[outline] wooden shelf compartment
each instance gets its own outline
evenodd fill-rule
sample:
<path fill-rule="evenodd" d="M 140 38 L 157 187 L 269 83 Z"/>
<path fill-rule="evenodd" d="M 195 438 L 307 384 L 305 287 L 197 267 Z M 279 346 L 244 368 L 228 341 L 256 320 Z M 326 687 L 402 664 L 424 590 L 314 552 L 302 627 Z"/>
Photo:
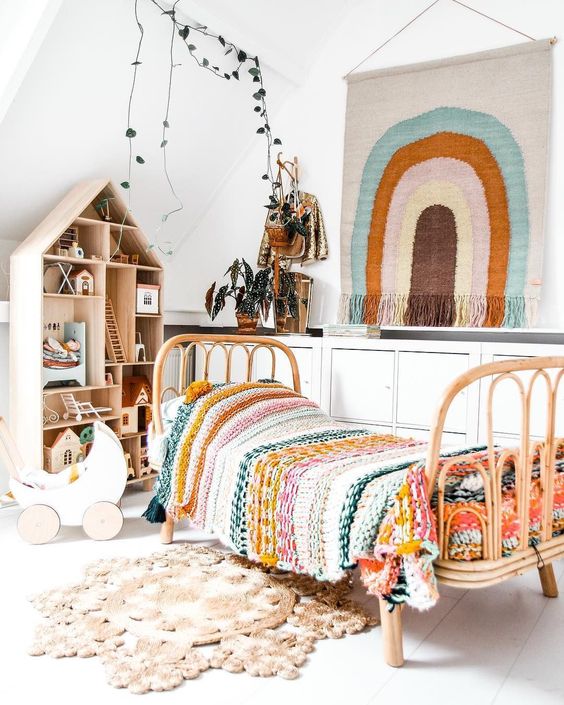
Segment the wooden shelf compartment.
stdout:
<path fill-rule="evenodd" d="M 49 395 L 67 393 L 83 392 L 97 390 L 108 390 L 120 388 L 121 384 L 114 384 L 110 385 L 88 385 L 83 387 L 76 385 L 65 385 L 57 387 L 47 387 L 43 389 L 43 395 Z"/>
<path fill-rule="evenodd" d="M 72 393 L 76 400 L 80 402 L 91 402 L 94 407 L 109 407 L 112 411 L 100 412 L 100 416 L 108 416 L 119 417 L 121 414 L 121 385 L 114 385 L 110 386 L 97 386 L 65 388 L 65 391 L 58 394 L 49 394 L 48 406 L 59 414 L 61 418 L 61 423 L 64 423 L 63 415 L 65 409 L 61 394 L 64 393 Z M 89 416 L 83 416 L 81 423 L 86 419 L 92 422 L 97 418 L 94 413 Z"/>
<path fill-rule="evenodd" d="M 78 228 L 78 244 L 83 250 L 85 255 L 85 259 L 92 259 L 92 255 L 97 255 L 101 257 L 103 261 L 109 259 L 109 235 L 110 231 L 109 224 L 104 221 L 81 217 L 74 219 L 72 226 Z M 51 256 L 57 256 L 57 250 L 59 247 L 59 240 L 57 239 L 45 254 Z"/>

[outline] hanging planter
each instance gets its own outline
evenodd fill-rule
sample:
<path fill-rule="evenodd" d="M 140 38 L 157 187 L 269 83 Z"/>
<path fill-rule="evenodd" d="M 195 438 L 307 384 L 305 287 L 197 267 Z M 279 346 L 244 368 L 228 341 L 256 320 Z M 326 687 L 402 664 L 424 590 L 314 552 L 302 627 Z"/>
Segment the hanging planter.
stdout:
<path fill-rule="evenodd" d="M 285 247 L 290 244 L 289 231 L 288 227 L 285 225 L 277 223 L 268 223 L 264 226 L 268 236 L 270 247 Z"/>

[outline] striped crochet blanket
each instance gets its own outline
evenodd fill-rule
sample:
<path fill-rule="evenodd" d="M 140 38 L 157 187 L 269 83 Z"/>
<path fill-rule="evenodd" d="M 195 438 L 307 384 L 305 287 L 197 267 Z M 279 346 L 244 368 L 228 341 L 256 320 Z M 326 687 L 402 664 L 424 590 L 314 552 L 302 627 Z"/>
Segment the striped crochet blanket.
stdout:
<path fill-rule="evenodd" d="M 164 522 L 166 509 L 176 520 L 188 516 L 195 525 L 215 535 L 237 552 L 264 563 L 325 580 L 336 580 L 360 562 L 363 580 L 368 591 L 393 603 L 405 602 L 421 610 L 433 605 L 438 597 L 432 563 L 438 554 L 434 516 L 425 489 L 424 462 L 427 444 L 411 439 L 372 434 L 365 430 L 346 428 L 334 422 L 313 402 L 278 383 L 211 384 L 207 382 L 193 382 L 164 437 L 152 440 L 150 451 L 151 461 L 163 466 L 155 486 L 155 496 L 144 515 L 151 522 Z M 466 532 L 468 516 L 458 514 L 451 528 L 454 549 L 467 543 L 469 548 L 463 558 L 472 558 L 480 539 L 473 526 Z M 479 503 L 484 497 L 477 480 L 460 487 L 464 474 L 449 473 L 449 496 Z M 474 448 L 451 451 L 445 457 L 484 451 Z"/>

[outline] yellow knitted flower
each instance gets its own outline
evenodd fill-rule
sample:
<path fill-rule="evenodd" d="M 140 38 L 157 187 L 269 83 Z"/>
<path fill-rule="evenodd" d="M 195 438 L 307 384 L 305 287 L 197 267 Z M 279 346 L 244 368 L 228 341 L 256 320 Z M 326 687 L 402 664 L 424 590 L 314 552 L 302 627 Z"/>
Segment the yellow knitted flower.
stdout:
<path fill-rule="evenodd" d="M 194 401 L 198 398 L 202 396 L 212 390 L 213 386 L 209 381 L 205 380 L 201 380 L 192 382 L 186 391 L 185 396 L 185 403 L 189 403 Z"/>

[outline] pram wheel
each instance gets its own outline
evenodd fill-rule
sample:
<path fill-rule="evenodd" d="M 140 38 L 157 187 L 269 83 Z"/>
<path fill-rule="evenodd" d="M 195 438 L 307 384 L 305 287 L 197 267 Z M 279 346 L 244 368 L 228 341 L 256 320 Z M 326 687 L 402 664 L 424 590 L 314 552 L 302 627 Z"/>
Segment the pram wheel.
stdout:
<path fill-rule="evenodd" d="M 44 544 L 49 542 L 57 535 L 61 524 L 59 516 L 53 508 L 47 505 L 41 504 L 36 504 L 25 508 L 18 517 L 17 527 L 20 535 L 24 540 L 32 544 Z"/>
<path fill-rule="evenodd" d="M 120 508 L 115 503 L 104 501 L 100 501 L 95 503 L 87 508 L 83 516 L 83 528 L 86 534 L 91 538 L 95 540 L 108 540 L 116 536 L 122 528 L 124 519 Z"/>

